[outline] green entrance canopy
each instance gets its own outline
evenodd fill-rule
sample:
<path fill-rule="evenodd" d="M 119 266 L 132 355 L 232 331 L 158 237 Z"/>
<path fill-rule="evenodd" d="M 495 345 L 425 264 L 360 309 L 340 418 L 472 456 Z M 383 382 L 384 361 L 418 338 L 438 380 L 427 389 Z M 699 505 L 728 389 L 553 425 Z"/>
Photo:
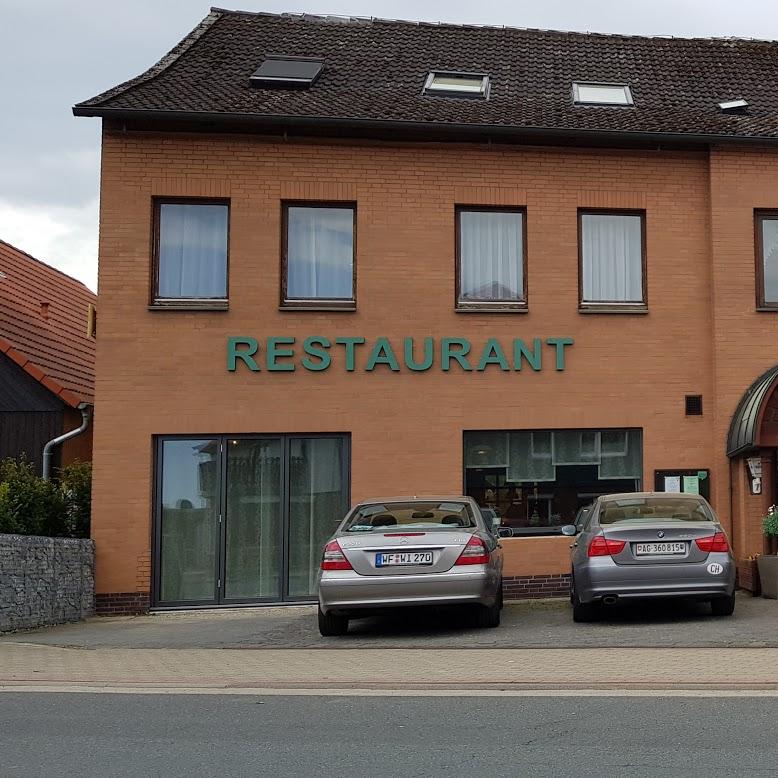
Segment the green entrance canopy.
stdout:
<path fill-rule="evenodd" d="M 746 453 L 756 448 L 762 407 L 769 399 L 772 391 L 778 381 L 778 364 L 757 379 L 744 394 L 740 401 L 731 421 L 727 442 L 727 456 L 732 457 Z"/>

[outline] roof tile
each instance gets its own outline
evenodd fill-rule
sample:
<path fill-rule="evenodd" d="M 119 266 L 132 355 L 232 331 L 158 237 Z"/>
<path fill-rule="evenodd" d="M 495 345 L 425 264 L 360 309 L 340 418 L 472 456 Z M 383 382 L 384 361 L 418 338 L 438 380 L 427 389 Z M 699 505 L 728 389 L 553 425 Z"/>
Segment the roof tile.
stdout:
<path fill-rule="evenodd" d="M 778 139 L 778 42 L 736 39 L 684 39 L 416 23 L 376 19 L 343 19 L 302 15 L 236 12 L 214 9 L 199 26 L 148 72 L 75 107 L 76 113 L 106 115 L 112 111 L 173 111 L 191 114 L 232 114 L 267 122 L 272 118 L 409 122 L 435 125 L 560 130 L 572 132 L 669 133 L 693 136 Z M 267 54 L 323 57 L 326 65 L 318 81 L 308 89 L 257 88 L 248 80 Z M 485 72 L 491 76 L 491 92 L 488 101 L 422 95 L 426 75 L 433 69 Z M 631 87 L 635 108 L 579 106 L 572 104 L 572 81 L 625 83 Z M 744 97 L 751 105 L 745 115 L 725 114 L 717 106 L 721 100 Z"/>
<path fill-rule="evenodd" d="M 97 298 L 84 284 L 49 266 L 7 243 L 0 240 L 0 329 L 0 349 L 66 403 L 74 407 L 80 402 L 93 402 L 95 341 L 86 332 L 88 306 L 96 304 Z"/>

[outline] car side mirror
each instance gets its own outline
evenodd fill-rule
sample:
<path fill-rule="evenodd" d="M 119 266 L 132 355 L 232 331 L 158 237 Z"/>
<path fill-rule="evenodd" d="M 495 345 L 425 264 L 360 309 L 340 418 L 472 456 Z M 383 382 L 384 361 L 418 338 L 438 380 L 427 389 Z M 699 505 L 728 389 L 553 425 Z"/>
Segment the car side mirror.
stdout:
<path fill-rule="evenodd" d="M 513 536 L 512 528 L 508 527 L 498 527 L 498 536 L 501 538 L 508 538 Z"/>
<path fill-rule="evenodd" d="M 561 531 L 562 535 L 570 537 L 574 536 L 578 534 L 578 527 L 575 525 L 565 525 L 561 527 Z"/>

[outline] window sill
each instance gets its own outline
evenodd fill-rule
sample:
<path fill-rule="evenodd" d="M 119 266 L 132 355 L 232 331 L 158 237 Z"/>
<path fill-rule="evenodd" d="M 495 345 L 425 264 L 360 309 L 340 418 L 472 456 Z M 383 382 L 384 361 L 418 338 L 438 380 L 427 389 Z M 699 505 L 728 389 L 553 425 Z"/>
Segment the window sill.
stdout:
<path fill-rule="evenodd" d="M 754 309 L 758 312 L 773 313 L 778 313 L 778 305 L 774 306 L 759 306 Z"/>
<path fill-rule="evenodd" d="M 357 308 L 355 302 L 335 302 L 331 303 L 323 302 L 314 302 L 308 303 L 302 302 L 284 302 L 279 307 L 279 311 L 286 311 L 301 312 L 305 311 L 316 312 L 355 312 Z"/>
<path fill-rule="evenodd" d="M 528 313 L 529 310 L 527 304 L 486 304 L 480 305 L 476 304 L 470 305 L 464 305 L 460 304 L 455 306 L 455 312 L 469 314 L 476 313 L 521 314 Z"/>
<path fill-rule="evenodd" d="M 159 300 L 147 306 L 149 311 L 227 311 L 229 308 L 229 300 Z"/>
<path fill-rule="evenodd" d="M 584 314 L 628 314 L 645 315 L 649 313 L 648 305 L 643 304 L 580 304 L 577 312 Z"/>

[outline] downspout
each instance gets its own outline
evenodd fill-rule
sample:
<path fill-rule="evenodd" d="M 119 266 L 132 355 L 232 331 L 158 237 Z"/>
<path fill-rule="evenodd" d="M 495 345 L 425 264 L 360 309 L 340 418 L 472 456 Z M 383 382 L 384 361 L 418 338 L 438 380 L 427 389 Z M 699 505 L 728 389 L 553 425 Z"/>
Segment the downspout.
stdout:
<path fill-rule="evenodd" d="M 82 415 L 82 421 L 79 427 L 54 438 L 46 443 L 43 450 L 42 469 L 42 478 L 47 481 L 51 479 L 51 462 L 53 455 L 53 451 L 55 447 L 71 439 L 80 435 L 88 429 L 91 420 L 92 410 L 92 406 L 86 403 L 81 403 L 77 406 Z"/>

